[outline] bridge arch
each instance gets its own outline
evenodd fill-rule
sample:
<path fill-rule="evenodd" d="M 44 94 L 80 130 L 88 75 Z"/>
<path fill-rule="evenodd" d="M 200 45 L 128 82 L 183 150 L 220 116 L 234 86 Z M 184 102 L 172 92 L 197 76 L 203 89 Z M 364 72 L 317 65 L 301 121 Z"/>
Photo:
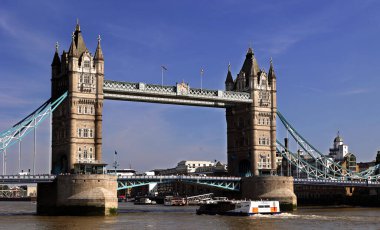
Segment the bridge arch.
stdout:
<path fill-rule="evenodd" d="M 251 162 L 249 160 L 245 159 L 244 159 L 239 162 L 239 175 L 242 177 L 247 177 L 252 176 L 251 166 Z"/>

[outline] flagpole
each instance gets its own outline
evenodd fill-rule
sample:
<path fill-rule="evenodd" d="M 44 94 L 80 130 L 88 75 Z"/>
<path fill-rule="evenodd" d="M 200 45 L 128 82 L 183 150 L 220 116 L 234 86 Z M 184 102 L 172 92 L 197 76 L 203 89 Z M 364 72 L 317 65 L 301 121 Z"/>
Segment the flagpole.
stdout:
<path fill-rule="evenodd" d="M 164 70 L 163 66 L 161 66 L 162 74 L 162 84 L 161 84 L 163 87 L 163 82 L 164 74 Z"/>
<path fill-rule="evenodd" d="M 164 71 L 167 71 L 167 68 L 163 65 L 161 65 L 161 69 L 162 79 L 161 86 L 163 86 L 164 76 Z"/>
<path fill-rule="evenodd" d="M 201 92 L 202 90 L 202 83 L 203 79 L 202 81 L 203 77 L 204 70 L 205 69 L 201 68 Z"/>

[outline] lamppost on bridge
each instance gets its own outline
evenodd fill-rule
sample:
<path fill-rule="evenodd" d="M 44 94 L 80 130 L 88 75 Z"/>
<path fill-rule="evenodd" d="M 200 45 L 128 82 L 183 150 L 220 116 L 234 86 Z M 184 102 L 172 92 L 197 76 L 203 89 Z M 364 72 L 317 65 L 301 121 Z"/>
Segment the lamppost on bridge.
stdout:
<path fill-rule="evenodd" d="M 116 172 L 117 168 L 119 165 L 117 161 L 117 157 L 116 159 L 117 155 L 117 151 L 115 151 L 114 158 L 114 160 L 113 165 L 115 174 L 116 176 Z"/>
<path fill-rule="evenodd" d="M 7 164 L 6 166 L 7 156 L 6 149 L 4 149 L 3 152 L 3 175 L 6 175 L 6 170 Z"/>

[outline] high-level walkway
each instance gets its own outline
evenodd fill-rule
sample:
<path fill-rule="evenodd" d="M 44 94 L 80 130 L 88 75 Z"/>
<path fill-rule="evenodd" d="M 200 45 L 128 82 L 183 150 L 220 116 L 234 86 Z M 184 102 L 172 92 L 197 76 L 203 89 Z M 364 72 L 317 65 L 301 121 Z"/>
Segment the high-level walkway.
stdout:
<path fill-rule="evenodd" d="M 142 83 L 134 83 L 104 80 L 103 90 L 105 99 L 135 101 L 156 103 L 173 104 L 197 106 L 210 107 L 217 107 L 224 108 L 239 103 L 252 103 L 250 93 L 229 91 L 215 90 L 190 88 L 190 86 L 184 83 L 177 83 L 176 86 L 165 86 Z"/>

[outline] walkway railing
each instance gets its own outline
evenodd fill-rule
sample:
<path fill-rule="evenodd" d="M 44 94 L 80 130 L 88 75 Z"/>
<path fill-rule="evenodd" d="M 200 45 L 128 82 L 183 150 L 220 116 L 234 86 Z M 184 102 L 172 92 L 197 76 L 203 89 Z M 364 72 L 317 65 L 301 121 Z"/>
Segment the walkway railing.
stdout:
<path fill-rule="evenodd" d="M 180 181 L 182 182 L 199 184 L 207 186 L 216 187 L 222 189 L 236 191 L 240 191 L 240 185 L 241 177 L 214 177 L 196 176 L 174 175 L 168 176 L 118 176 L 118 190 L 122 190 L 124 189 L 147 185 L 154 183 L 164 183 Z"/>
<path fill-rule="evenodd" d="M 5 184 L 18 183 L 23 184 L 23 183 L 27 184 L 34 183 L 39 183 L 52 182 L 55 180 L 56 176 L 57 175 L 48 175 L 45 174 L 41 175 L 1 175 L 0 178 L 0 183 Z"/>
<path fill-rule="evenodd" d="M 338 180 L 334 180 L 328 179 L 322 180 L 324 179 L 314 179 L 298 178 L 294 178 L 294 184 L 297 185 L 312 185 L 331 186 L 338 186 L 357 187 L 380 187 L 380 182 L 375 182 L 366 180 L 362 181 L 356 181 Z"/>

